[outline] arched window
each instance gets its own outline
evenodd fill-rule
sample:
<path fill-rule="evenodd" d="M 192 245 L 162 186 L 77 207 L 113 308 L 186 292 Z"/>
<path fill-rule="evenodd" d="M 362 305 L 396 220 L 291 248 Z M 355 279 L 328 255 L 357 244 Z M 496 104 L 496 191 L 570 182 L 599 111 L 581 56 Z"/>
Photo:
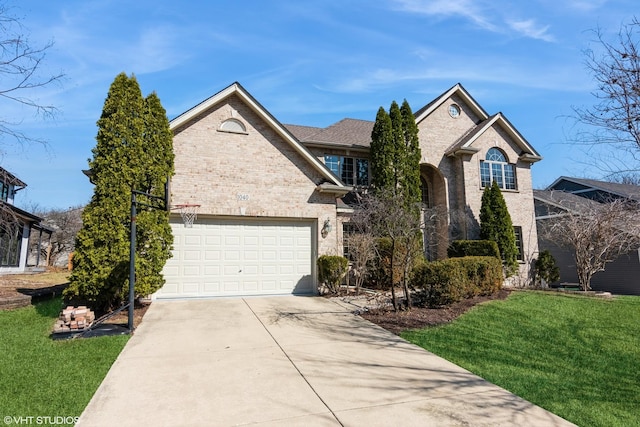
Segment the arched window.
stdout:
<path fill-rule="evenodd" d="M 505 154 L 496 147 L 489 149 L 484 160 L 480 162 L 480 167 L 481 185 L 483 188 L 492 184 L 493 181 L 497 182 L 498 186 L 503 189 L 513 190 L 517 189 L 516 182 L 515 165 L 509 163 Z"/>
<path fill-rule="evenodd" d="M 223 131 L 235 133 L 246 133 L 246 128 L 244 124 L 240 121 L 236 119 L 226 119 L 221 125 L 219 129 Z"/>
<path fill-rule="evenodd" d="M 421 203 L 422 201 L 422 207 L 426 209 L 431 207 L 431 203 L 430 202 L 431 198 L 430 195 L 429 186 L 427 182 L 424 177 L 420 176 L 420 186 L 422 198 Z"/>

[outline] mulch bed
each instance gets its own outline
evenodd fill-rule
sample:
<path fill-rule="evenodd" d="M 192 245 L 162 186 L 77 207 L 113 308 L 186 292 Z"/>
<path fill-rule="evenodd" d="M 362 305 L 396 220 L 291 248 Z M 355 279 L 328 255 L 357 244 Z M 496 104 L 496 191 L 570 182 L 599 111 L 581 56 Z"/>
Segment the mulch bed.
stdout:
<path fill-rule="evenodd" d="M 476 305 L 488 301 L 506 299 L 511 291 L 503 289 L 495 294 L 488 296 L 480 296 L 458 302 L 446 307 L 440 308 L 427 308 L 415 307 L 408 311 L 401 311 L 395 312 L 391 309 L 387 308 L 378 308 L 363 312 L 360 315 L 367 320 L 380 326 L 396 334 L 409 329 L 417 329 L 432 326 L 436 326 L 448 323 L 452 321 L 469 310 Z"/>
<path fill-rule="evenodd" d="M 137 328 L 140 324 L 145 314 L 151 303 L 136 303 L 134 306 L 134 328 Z M 110 324 L 114 324 L 126 327 L 128 326 L 128 308 L 111 317 L 104 322 Z"/>

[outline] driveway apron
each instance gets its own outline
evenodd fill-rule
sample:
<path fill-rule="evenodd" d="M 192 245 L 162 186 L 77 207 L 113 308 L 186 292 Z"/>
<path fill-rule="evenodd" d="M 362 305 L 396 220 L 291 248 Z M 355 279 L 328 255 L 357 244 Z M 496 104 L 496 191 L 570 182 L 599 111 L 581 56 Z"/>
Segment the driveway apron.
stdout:
<path fill-rule="evenodd" d="M 568 426 L 572 424 L 351 313 L 346 306 L 323 297 L 276 297 L 198 300 L 155 301 L 149 308 L 142 323 L 117 359 L 80 418 L 77 426 L 232 426 L 247 425 L 270 426 L 464 426 Z"/>

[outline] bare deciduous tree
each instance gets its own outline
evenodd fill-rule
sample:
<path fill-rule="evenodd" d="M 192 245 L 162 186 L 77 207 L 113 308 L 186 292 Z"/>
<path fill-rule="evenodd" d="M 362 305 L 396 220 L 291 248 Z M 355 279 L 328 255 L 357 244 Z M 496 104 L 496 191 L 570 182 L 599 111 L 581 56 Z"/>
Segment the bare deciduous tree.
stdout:
<path fill-rule="evenodd" d="M 366 279 L 369 273 L 369 267 L 375 256 L 375 244 L 376 240 L 372 233 L 368 230 L 361 230 L 357 226 L 350 235 L 346 236 L 345 240 L 349 249 L 349 255 L 351 263 L 351 269 L 355 282 L 356 294 L 359 294 L 360 290 Z M 356 218 L 351 218 L 354 223 L 360 223 L 360 219 L 356 213 Z"/>
<path fill-rule="evenodd" d="M 405 299 L 404 303 L 406 308 L 411 308 L 411 297 L 408 286 L 408 276 L 414 260 L 421 254 L 421 247 L 419 239 L 420 227 L 419 205 L 413 210 L 408 208 L 401 194 L 393 194 L 389 191 L 381 190 L 374 194 L 368 194 L 362 197 L 360 204 L 356 208 L 356 212 L 351 219 L 361 233 L 369 234 L 376 244 L 372 247 L 379 259 L 383 259 L 385 255 L 379 239 L 388 239 L 390 243 L 388 258 L 388 270 L 386 275 L 387 285 L 390 289 L 392 294 L 392 303 L 395 310 L 399 309 L 395 288 L 401 282 L 404 292 Z"/>
<path fill-rule="evenodd" d="M 598 100 L 594 106 L 587 108 L 573 107 L 576 121 L 589 126 L 579 130 L 575 138 L 577 142 L 595 145 L 607 144 L 618 149 L 614 152 L 608 151 L 608 158 L 601 159 L 600 166 L 613 174 L 637 171 L 640 157 L 640 21 L 634 17 L 630 23 L 621 26 L 616 42 L 608 42 L 601 29 L 594 30 L 598 49 L 586 50 L 586 67 L 597 83 L 597 89 L 591 93 Z"/>
<path fill-rule="evenodd" d="M 64 75 L 63 73 L 53 74 L 43 70 L 43 61 L 48 50 L 53 46 L 53 42 L 47 43 L 40 47 L 32 46 L 19 19 L 12 14 L 10 9 L 4 4 L 0 4 L 0 100 L 11 105 L 19 105 L 27 108 L 44 117 L 54 116 L 57 110 L 55 106 L 43 103 L 35 96 L 35 92 L 52 84 L 60 82 Z M 46 142 L 43 140 L 34 138 L 27 135 L 19 129 L 20 119 L 14 118 L 0 117 L 0 137 L 8 137 L 19 143 L 32 142 Z"/>
<path fill-rule="evenodd" d="M 54 231 L 46 244 L 40 246 L 41 250 L 41 258 L 48 260 L 48 266 L 54 266 L 59 264 L 62 259 L 70 254 L 74 250 L 76 236 L 82 225 L 82 206 L 78 206 L 67 209 L 54 209 L 37 212 L 37 214 L 43 218 L 42 224 Z M 35 240 L 31 251 L 37 251 L 38 244 Z"/>
<path fill-rule="evenodd" d="M 640 243 L 640 224 L 637 220 L 640 216 L 640 207 L 637 202 L 621 199 L 613 200 L 607 203 L 598 203 L 587 199 L 579 202 L 571 202 L 565 201 L 561 203 L 566 212 L 545 220 L 540 228 L 540 233 L 542 237 L 560 246 L 571 250 L 574 254 L 578 278 L 582 288 L 586 291 L 591 289 L 590 284 L 594 274 L 605 269 L 606 265 L 631 250 L 637 250 Z"/>

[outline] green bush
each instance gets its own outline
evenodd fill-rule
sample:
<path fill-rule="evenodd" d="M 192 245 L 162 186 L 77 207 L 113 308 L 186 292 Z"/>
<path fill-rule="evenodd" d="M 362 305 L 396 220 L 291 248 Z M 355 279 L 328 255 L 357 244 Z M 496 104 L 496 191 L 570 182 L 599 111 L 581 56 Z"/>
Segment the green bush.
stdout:
<path fill-rule="evenodd" d="M 555 258 L 552 255 L 547 249 L 540 252 L 538 257 L 535 261 L 534 267 L 535 275 L 535 285 L 541 287 L 542 285 L 543 280 L 547 286 L 552 283 L 560 280 L 559 268 L 556 264 Z"/>
<path fill-rule="evenodd" d="M 450 258 L 473 256 L 492 256 L 501 259 L 499 249 L 497 244 L 495 241 L 485 240 L 460 240 L 452 242 L 447 251 Z"/>
<path fill-rule="evenodd" d="M 413 271 L 411 285 L 415 291 L 414 296 L 416 302 L 432 307 L 447 305 L 468 298 L 480 295 L 490 295 L 499 290 L 503 282 L 502 262 L 496 257 L 475 257 L 452 258 L 440 261 L 426 262 L 416 267 Z"/>
<path fill-rule="evenodd" d="M 369 265 L 369 280 L 368 287 L 375 289 L 389 289 L 392 281 L 396 285 L 402 282 L 404 269 L 403 260 L 406 256 L 409 249 L 416 255 L 411 259 L 408 271 L 412 271 L 414 267 L 424 261 L 424 257 L 419 246 L 408 249 L 406 244 L 400 242 L 396 242 L 393 274 L 393 278 L 390 277 L 390 269 L 392 241 L 387 237 L 376 239 L 376 249 L 375 254 Z M 416 238 L 415 245 L 421 245 L 421 241 Z"/>
<path fill-rule="evenodd" d="M 341 256 L 321 255 L 317 260 L 318 272 L 318 280 L 322 283 L 326 285 L 329 292 L 334 294 L 338 292 L 340 285 L 348 270 L 348 259 Z"/>

